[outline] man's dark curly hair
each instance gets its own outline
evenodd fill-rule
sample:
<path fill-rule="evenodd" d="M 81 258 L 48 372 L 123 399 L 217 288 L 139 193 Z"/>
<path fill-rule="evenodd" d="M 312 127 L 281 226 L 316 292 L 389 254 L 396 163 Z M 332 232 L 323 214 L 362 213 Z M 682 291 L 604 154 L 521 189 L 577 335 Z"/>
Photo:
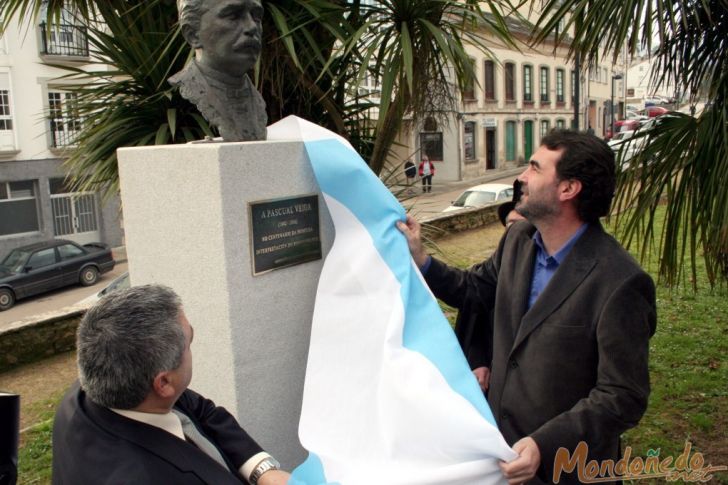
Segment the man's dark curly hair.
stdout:
<path fill-rule="evenodd" d="M 585 132 L 579 132 L 572 130 L 553 130 L 541 140 L 541 144 L 551 150 L 563 149 L 563 153 L 556 166 L 557 177 L 561 180 L 575 179 L 581 181 L 582 187 L 577 199 L 577 208 L 579 217 L 586 222 L 594 222 L 609 213 L 615 190 L 616 179 L 614 154 L 605 141 Z"/>

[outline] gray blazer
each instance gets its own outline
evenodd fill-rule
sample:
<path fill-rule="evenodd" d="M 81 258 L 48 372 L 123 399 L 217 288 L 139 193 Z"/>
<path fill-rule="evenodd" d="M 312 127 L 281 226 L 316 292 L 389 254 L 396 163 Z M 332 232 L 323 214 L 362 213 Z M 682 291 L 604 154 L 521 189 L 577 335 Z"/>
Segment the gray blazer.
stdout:
<path fill-rule="evenodd" d="M 623 248 L 596 223 L 592 224 L 577 242 L 532 307 L 527 309 L 536 248 L 532 238 L 536 228 L 526 221 L 514 224 L 504 236 L 492 257 L 466 271 L 454 269 L 434 259 L 425 278 L 435 295 L 450 305 L 460 308 L 467 299 L 477 299 L 494 310 L 493 354 L 492 371 L 488 400 L 501 431 L 510 445 L 529 435 L 538 443 L 541 454 L 541 467 L 537 476 L 540 481 L 551 482 L 555 453 L 562 446 L 571 454 L 581 440 L 589 444 L 589 460 L 620 459 L 620 434 L 638 423 L 646 408 L 649 394 L 648 343 L 656 328 L 655 291 L 653 281 Z M 561 476 L 561 483 L 577 482 L 574 474 Z"/>

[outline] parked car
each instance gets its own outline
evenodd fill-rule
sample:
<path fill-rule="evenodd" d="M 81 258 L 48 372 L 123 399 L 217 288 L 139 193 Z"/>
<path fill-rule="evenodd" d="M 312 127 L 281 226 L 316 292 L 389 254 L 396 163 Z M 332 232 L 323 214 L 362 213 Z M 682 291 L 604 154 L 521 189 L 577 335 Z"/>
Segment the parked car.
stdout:
<path fill-rule="evenodd" d="M 670 101 L 665 98 L 657 96 L 652 96 L 654 97 L 649 97 L 644 100 L 645 107 L 656 106 L 664 104 L 666 104 Z"/>
<path fill-rule="evenodd" d="M 630 169 L 631 161 L 633 157 L 645 148 L 647 142 L 647 138 L 643 136 L 636 137 L 638 131 L 630 131 L 619 132 L 614 140 L 608 142 L 608 144 L 615 154 L 615 160 L 620 170 L 624 171 Z M 657 119 L 650 119 L 647 128 L 640 126 L 639 131 L 640 133 L 654 125 Z"/>
<path fill-rule="evenodd" d="M 71 241 L 57 239 L 33 244 L 13 249 L 0 263 L 0 311 L 10 309 L 17 300 L 66 286 L 79 283 L 85 287 L 96 283 L 100 275 L 113 269 L 115 263 L 108 245 L 101 243 L 92 243 L 81 246 Z"/>
<path fill-rule="evenodd" d="M 648 117 L 642 114 L 641 114 L 637 111 L 627 110 L 625 114 L 625 119 L 628 120 L 636 120 L 647 119 Z"/>
<path fill-rule="evenodd" d="M 86 305 L 91 305 L 97 302 L 99 299 L 108 294 L 121 289 L 125 289 L 130 287 L 129 272 L 124 272 L 116 278 L 108 285 L 98 292 L 91 295 L 77 302 L 77 304 Z"/>
<path fill-rule="evenodd" d="M 654 118 L 655 117 L 660 116 L 669 112 L 669 110 L 663 107 L 657 106 L 649 106 L 642 110 L 637 113 L 643 115 L 644 115 L 650 118 Z"/>
<path fill-rule="evenodd" d="M 483 184 L 468 188 L 449 206 L 442 212 L 449 212 L 469 208 L 480 207 L 503 201 L 511 200 L 513 193 L 513 189 L 512 185 L 502 184 Z"/>

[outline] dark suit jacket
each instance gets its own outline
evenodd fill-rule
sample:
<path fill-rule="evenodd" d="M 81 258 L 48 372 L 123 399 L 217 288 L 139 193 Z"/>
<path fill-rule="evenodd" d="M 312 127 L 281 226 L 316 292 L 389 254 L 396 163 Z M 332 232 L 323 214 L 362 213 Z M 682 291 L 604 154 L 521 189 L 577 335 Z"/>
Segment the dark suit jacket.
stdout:
<path fill-rule="evenodd" d="M 65 396 L 56 413 L 53 432 L 53 470 L 52 483 L 60 485 L 109 484 L 190 485 L 194 484 L 239 485 L 244 482 L 196 447 L 159 428 L 129 419 L 91 401 L 76 383 Z M 231 469 L 236 470 L 251 457 L 262 450 L 247 434 L 228 411 L 188 389 L 175 404 L 175 408 L 189 416 L 203 434 L 218 447 Z"/>
<path fill-rule="evenodd" d="M 488 399 L 501 431 L 510 444 L 530 435 L 538 444 L 541 454 L 540 480 L 551 481 L 554 459 L 558 447 L 566 447 L 571 454 L 580 440 L 589 444 L 589 459 L 618 459 L 620 454 L 619 435 L 638 423 L 646 408 L 649 393 L 648 342 L 656 327 L 655 291 L 652 280 L 623 248 L 596 223 L 591 225 L 574 246 L 534 305 L 527 312 L 527 307 L 536 249 L 532 237 L 535 229 L 529 222 L 518 222 L 506 233 L 492 258 L 466 271 L 453 269 L 434 259 L 425 278 L 436 296 L 452 306 L 460 307 L 465 299 L 476 299 L 494 308 L 493 361 Z M 562 483 L 576 480 L 575 476 L 562 476 Z"/>

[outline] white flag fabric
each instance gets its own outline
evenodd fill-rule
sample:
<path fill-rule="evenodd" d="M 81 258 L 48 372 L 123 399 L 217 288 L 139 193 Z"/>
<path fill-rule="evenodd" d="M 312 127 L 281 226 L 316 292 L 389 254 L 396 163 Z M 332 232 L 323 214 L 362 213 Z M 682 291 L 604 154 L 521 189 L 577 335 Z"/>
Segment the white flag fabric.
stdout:
<path fill-rule="evenodd" d="M 289 117 L 268 128 L 268 140 L 302 140 L 335 227 L 335 240 L 323 266 L 316 297 L 299 430 L 300 443 L 310 452 L 306 461 L 294 470 L 289 484 L 304 485 L 332 484 L 351 485 L 442 485 L 506 483 L 497 464 L 501 460 L 509 461 L 517 457 L 497 429 L 491 411 L 467 363 L 454 334 L 410 256 L 406 240 L 394 223 L 405 218 L 405 212 L 397 200 L 342 137 L 299 118 Z"/>

